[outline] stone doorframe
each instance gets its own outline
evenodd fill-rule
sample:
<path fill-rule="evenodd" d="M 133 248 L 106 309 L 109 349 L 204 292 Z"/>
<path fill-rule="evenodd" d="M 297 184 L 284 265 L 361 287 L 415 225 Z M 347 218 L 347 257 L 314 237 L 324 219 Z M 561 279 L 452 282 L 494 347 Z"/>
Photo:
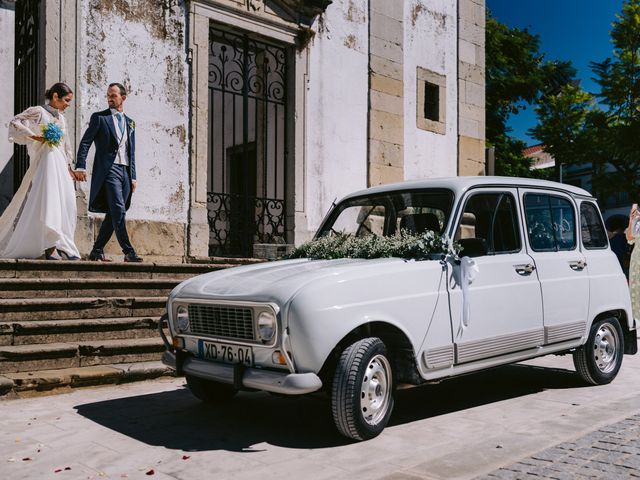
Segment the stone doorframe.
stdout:
<path fill-rule="evenodd" d="M 65 114 L 68 139 L 74 146 L 82 134 L 80 121 L 82 98 L 82 91 L 80 87 L 80 73 L 81 52 L 79 47 L 81 40 L 81 18 L 82 0 L 48 0 L 42 2 L 43 47 L 42 52 L 43 63 L 42 70 L 43 96 L 44 89 L 59 81 L 64 81 L 74 91 L 74 108 L 70 108 Z M 78 212 L 75 240 L 77 246 L 81 252 L 88 252 L 93 244 L 93 222 L 87 212 L 88 199 L 82 189 L 76 188 L 76 200 Z"/>
<path fill-rule="evenodd" d="M 266 8 L 265 3 L 249 0 L 198 0 L 190 2 L 188 26 L 188 56 L 190 64 L 190 132 L 191 136 L 189 166 L 190 196 L 188 226 L 187 255 L 191 257 L 208 257 L 209 239 L 209 228 L 207 216 L 208 143 L 209 112 L 208 91 L 209 61 L 209 31 L 211 22 L 243 29 L 293 47 L 298 47 L 303 29 L 295 21 L 284 18 L 283 12 Z M 290 114 L 287 120 L 289 131 L 288 147 L 289 156 L 287 160 L 290 170 L 286 187 L 287 223 L 291 242 L 295 236 L 295 225 L 306 225 L 305 195 L 305 132 L 306 128 L 305 99 L 308 67 L 307 48 L 298 49 L 291 59 L 291 71 L 289 75 L 290 101 Z"/>

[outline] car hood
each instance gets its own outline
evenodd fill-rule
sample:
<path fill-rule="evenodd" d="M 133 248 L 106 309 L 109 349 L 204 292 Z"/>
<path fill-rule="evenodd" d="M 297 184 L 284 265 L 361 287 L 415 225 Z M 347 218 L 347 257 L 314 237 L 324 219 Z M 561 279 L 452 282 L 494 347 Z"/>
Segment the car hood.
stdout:
<path fill-rule="evenodd" d="M 285 303 L 300 289 L 313 282 L 334 275 L 337 282 L 348 279 L 355 275 L 360 276 L 370 268 L 372 274 L 379 273 L 379 268 L 383 265 L 403 263 L 407 260 L 396 258 L 385 258 L 383 259 L 350 259 L 320 260 L 298 259 L 277 261 L 231 268 L 200 275 L 181 283 L 171 294 L 171 298 L 215 299 L 238 300 Z"/>

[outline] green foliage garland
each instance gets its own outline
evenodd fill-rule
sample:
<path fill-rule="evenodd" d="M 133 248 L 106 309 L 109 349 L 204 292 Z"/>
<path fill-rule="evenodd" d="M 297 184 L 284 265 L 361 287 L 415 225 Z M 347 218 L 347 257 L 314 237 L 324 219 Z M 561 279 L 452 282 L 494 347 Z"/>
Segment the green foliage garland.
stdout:
<path fill-rule="evenodd" d="M 365 259 L 395 257 L 410 259 L 425 258 L 433 254 L 443 254 L 450 253 L 457 255 L 461 249 L 457 243 L 450 244 L 449 238 L 445 235 L 441 235 L 431 231 L 420 234 L 413 234 L 403 229 L 399 234 L 387 237 L 372 235 L 357 237 L 347 234 L 341 234 L 330 236 L 324 236 L 301 245 L 290 254 L 289 258 L 335 259 L 344 258 L 361 258 Z"/>

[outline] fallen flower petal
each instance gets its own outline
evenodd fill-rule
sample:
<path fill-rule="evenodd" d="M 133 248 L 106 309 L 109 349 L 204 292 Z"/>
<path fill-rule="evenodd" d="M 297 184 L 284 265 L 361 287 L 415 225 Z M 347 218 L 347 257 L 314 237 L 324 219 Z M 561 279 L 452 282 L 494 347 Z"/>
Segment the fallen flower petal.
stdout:
<path fill-rule="evenodd" d="M 65 467 L 64 470 L 71 470 L 71 467 Z"/>
<path fill-rule="evenodd" d="M 58 473 L 62 471 L 62 469 L 58 469 L 54 470 L 54 473 Z"/>
<path fill-rule="evenodd" d="M 22 461 L 29 461 L 32 459 L 28 457 L 24 457 L 26 458 L 22 458 Z"/>
<path fill-rule="evenodd" d="M 187 455 L 183 455 L 182 458 L 182 460 L 186 460 L 190 458 L 191 457 Z"/>
<path fill-rule="evenodd" d="M 154 475 L 155 473 L 156 472 L 152 469 L 151 469 L 145 473 L 147 474 L 145 475 Z"/>

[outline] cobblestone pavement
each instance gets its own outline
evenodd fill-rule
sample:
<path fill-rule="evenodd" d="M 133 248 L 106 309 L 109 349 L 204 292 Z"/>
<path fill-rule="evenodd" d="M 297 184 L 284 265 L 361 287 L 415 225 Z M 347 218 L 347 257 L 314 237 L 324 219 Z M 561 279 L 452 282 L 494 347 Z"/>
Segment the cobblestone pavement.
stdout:
<path fill-rule="evenodd" d="M 640 479 L 640 413 L 617 423 L 601 428 L 573 442 L 566 442 L 540 452 L 530 457 L 501 468 L 477 479 L 491 480 L 498 479 L 512 480 L 517 479 L 550 479 L 567 480 L 592 478 L 605 479 Z"/>
<path fill-rule="evenodd" d="M 610 385 L 588 387 L 576 376 L 570 357 L 546 357 L 399 392 L 392 420 L 381 436 L 366 442 L 350 442 L 336 432 L 326 397 L 285 398 L 258 392 L 241 392 L 228 405 L 210 406 L 200 403 L 184 386 L 184 378 L 164 378 L 151 381 L 97 388 L 78 389 L 67 394 L 0 400 L 0 480 L 116 480 L 120 479 L 189 480 L 203 478 L 221 480 L 280 480 L 284 479 L 325 480 L 468 480 L 482 475 L 485 479 L 508 478 L 582 478 L 586 475 L 604 479 L 631 478 L 640 471 L 640 414 L 640 355 L 626 357 L 619 375 Z"/>

